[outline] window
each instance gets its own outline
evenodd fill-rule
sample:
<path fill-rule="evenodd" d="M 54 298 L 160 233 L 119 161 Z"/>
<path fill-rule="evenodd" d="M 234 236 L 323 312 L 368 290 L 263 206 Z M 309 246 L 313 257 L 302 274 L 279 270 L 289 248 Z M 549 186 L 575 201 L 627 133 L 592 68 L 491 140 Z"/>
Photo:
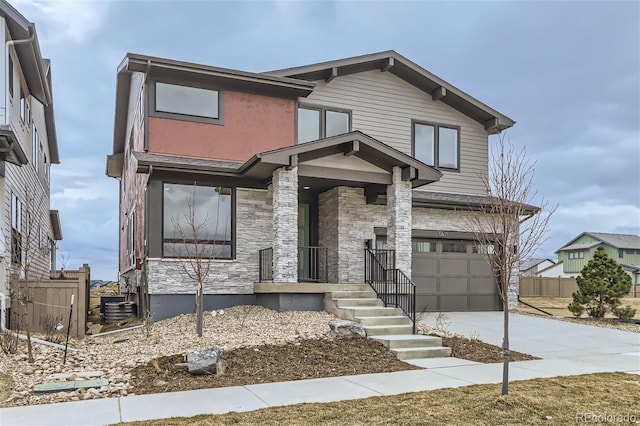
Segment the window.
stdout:
<path fill-rule="evenodd" d="M 584 257 L 584 252 L 582 251 L 575 251 L 573 252 L 569 252 L 569 259 L 583 259 Z"/>
<path fill-rule="evenodd" d="M 472 253 L 477 254 L 487 254 L 491 255 L 495 254 L 495 249 L 493 244 L 474 244 L 472 248 Z"/>
<path fill-rule="evenodd" d="M 350 132 L 351 128 L 351 113 L 348 111 L 318 107 L 299 106 L 297 113 L 297 143 L 303 143 L 315 140 L 331 137 Z"/>
<path fill-rule="evenodd" d="M 443 241 L 442 246 L 442 252 L 445 253 L 466 253 L 467 251 L 467 243 L 463 241 L 459 242 L 453 241 Z"/>
<path fill-rule="evenodd" d="M 42 235 L 43 237 L 42 230 L 42 226 L 40 225 L 38 225 L 38 248 L 41 249 L 43 248 L 42 244 L 43 242 Z"/>
<path fill-rule="evenodd" d="M 14 72 L 13 61 L 11 55 L 7 55 L 9 56 L 8 63 L 8 80 L 9 92 L 11 96 L 12 97 L 13 97 L 14 89 L 14 78 L 13 74 Z"/>
<path fill-rule="evenodd" d="M 26 102 L 25 95 L 21 87 L 20 92 L 20 116 L 22 121 L 26 123 L 27 115 L 27 107 Z"/>
<path fill-rule="evenodd" d="M 624 250 L 622 249 L 618 249 L 618 252 L 619 258 L 623 258 L 624 256 Z"/>
<path fill-rule="evenodd" d="M 180 118 L 172 115 L 197 117 L 216 120 L 220 119 L 219 92 L 215 90 L 157 82 L 155 84 L 155 112 L 168 114 L 167 118 Z"/>
<path fill-rule="evenodd" d="M 16 195 L 12 192 L 11 201 L 11 258 L 13 264 L 22 264 L 22 204 Z"/>
<path fill-rule="evenodd" d="M 44 174 L 47 181 L 48 182 L 49 182 L 50 168 L 50 164 L 48 163 L 46 154 L 43 153 L 43 154 Z"/>
<path fill-rule="evenodd" d="M 32 127 L 32 162 L 36 171 L 36 173 L 39 169 L 39 154 L 40 146 L 38 134 L 35 124 L 33 124 Z"/>
<path fill-rule="evenodd" d="M 186 257 L 207 256 L 220 259 L 231 259 L 233 255 L 232 189 L 227 187 L 221 187 L 173 184 L 165 183 L 163 194 L 163 255 L 169 257 Z"/>
<path fill-rule="evenodd" d="M 135 265 L 136 259 L 136 248 L 135 244 L 136 230 L 135 210 L 133 209 L 129 215 L 128 230 L 128 247 L 127 251 L 128 255 L 129 265 Z"/>
<path fill-rule="evenodd" d="M 436 252 L 436 241 L 430 240 L 412 240 L 412 251 L 415 253 L 427 253 L 432 252 L 430 253 Z"/>
<path fill-rule="evenodd" d="M 455 128 L 432 124 L 417 122 L 413 122 L 413 150 L 415 158 L 430 166 L 447 169 L 459 170 L 459 129 Z"/>

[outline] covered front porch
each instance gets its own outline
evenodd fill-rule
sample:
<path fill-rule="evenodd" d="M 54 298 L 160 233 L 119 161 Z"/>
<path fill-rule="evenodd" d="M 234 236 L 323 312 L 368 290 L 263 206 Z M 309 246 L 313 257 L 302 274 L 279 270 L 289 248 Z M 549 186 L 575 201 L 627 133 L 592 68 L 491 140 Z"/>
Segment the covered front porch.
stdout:
<path fill-rule="evenodd" d="M 411 277 L 412 188 L 439 180 L 440 172 L 360 132 L 354 132 L 263 153 L 258 156 L 259 163 L 253 166 L 271 171 L 272 216 L 272 246 L 260 249 L 258 282 L 289 283 L 330 283 L 353 284 L 365 282 L 365 248 L 372 249 L 375 239 L 375 226 L 387 227 L 387 247 L 393 255 L 394 267 Z"/>

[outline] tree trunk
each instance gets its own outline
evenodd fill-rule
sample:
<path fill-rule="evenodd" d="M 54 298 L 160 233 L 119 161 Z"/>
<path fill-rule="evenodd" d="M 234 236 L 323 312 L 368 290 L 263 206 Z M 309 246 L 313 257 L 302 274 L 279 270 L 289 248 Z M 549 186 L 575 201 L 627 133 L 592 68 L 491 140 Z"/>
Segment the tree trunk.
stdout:
<path fill-rule="evenodd" d="M 34 361 L 32 349 L 32 344 L 30 330 L 30 325 L 28 315 L 28 307 L 26 303 L 24 306 L 25 322 L 24 320 L 25 331 L 27 339 L 27 343 L 28 361 L 29 363 L 33 363 Z"/>
<path fill-rule="evenodd" d="M 203 284 L 200 280 L 197 285 L 196 300 L 196 332 L 198 337 L 202 337 L 203 321 Z"/>
<path fill-rule="evenodd" d="M 503 285 L 503 313 L 504 317 L 503 342 L 502 349 L 503 347 L 503 372 L 502 395 L 508 395 L 509 375 L 509 361 L 510 357 L 509 342 L 509 319 L 508 296 L 507 292 L 508 290 L 508 285 Z"/>

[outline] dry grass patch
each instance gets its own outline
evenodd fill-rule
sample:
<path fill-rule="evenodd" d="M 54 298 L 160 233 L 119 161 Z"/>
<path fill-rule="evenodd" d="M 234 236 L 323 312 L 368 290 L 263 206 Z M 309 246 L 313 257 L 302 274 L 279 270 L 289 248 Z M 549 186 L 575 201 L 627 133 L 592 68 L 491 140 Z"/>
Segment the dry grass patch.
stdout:
<path fill-rule="evenodd" d="M 572 302 L 572 298 L 538 297 L 521 297 L 521 300 L 529 304 L 546 311 L 556 316 L 563 317 L 573 317 L 573 314 L 566 307 Z M 622 299 L 621 307 L 629 305 L 636 310 L 635 319 L 640 319 L 640 297 L 636 298 L 627 297 Z M 518 311 L 530 313 L 540 314 L 540 312 L 528 307 L 521 303 L 518 307 Z M 608 318 L 616 318 L 612 313 L 608 312 L 606 316 Z"/>
<path fill-rule="evenodd" d="M 640 376 L 621 373 L 604 373 L 598 374 L 512 382 L 510 389 L 510 394 L 504 397 L 500 396 L 500 385 L 477 385 L 452 389 L 447 389 L 323 404 L 302 404 L 291 406 L 269 408 L 245 413 L 230 413 L 222 415 L 204 415 L 192 417 L 128 423 L 135 426 L 150 425 L 305 425 L 313 424 L 334 425 L 427 425 L 461 425 L 574 424 L 578 415 L 600 416 L 604 415 L 635 416 L 636 422 L 640 417 L 640 409 L 637 403 L 637 396 L 640 392 Z"/>
<path fill-rule="evenodd" d="M 13 391 L 14 387 L 14 383 L 13 379 L 9 376 L 5 374 L 0 372 L 0 407 L 4 406 L 4 401 L 10 396 Z"/>

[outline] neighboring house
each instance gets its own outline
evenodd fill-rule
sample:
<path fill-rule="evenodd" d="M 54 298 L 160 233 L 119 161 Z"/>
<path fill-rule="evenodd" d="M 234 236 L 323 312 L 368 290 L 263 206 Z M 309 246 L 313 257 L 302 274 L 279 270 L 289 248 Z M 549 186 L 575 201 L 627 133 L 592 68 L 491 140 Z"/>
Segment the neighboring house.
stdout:
<path fill-rule="evenodd" d="M 539 277 L 554 278 L 575 278 L 579 273 L 565 273 L 563 269 L 564 269 L 564 262 L 559 262 L 555 264 L 547 267 L 538 271 L 535 276 Z"/>
<path fill-rule="evenodd" d="M 198 239 L 216 258 L 205 286 L 205 307 L 209 309 L 243 303 L 260 303 L 276 309 L 322 309 L 323 288 L 294 284 L 299 282 L 362 283 L 365 278 L 365 246 L 395 250 L 395 266 L 416 282 L 418 310 L 501 310 L 494 276 L 468 231 L 465 218 L 489 203 L 482 177 L 488 174 L 488 137 L 514 125 L 514 121 L 393 51 L 379 53 L 264 73 L 252 73 L 128 53 L 118 68 L 113 153 L 107 158 L 107 175 L 120 180 L 120 290 L 138 294 L 138 303 L 149 307 L 155 320 L 194 310 L 195 284 L 176 269 L 184 249 L 175 223 L 183 221 L 190 196 L 198 218 L 208 218 L 207 236 Z"/>
<path fill-rule="evenodd" d="M 56 241 L 62 239 L 58 210 L 50 210 L 50 164 L 59 164 L 51 86 L 51 66 L 49 60 L 42 58 L 34 23 L 30 22 L 8 3 L 2 0 L 0 4 L 0 23 L 3 29 L 0 44 L 5 47 L 0 66 L 0 203 L 2 213 L 0 217 L 0 292 L 8 296 L 10 291 L 10 280 L 24 277 L 26 268 L 30 279 L 49 278 L 55 271 Z"/>
<path fill-rule="evenodd" d="M 578 275 L 587 263 L 592 258 L 599 246 L 603 246 L 607 255 L 615 260 L 622 265 L 626 272 L 632 277 L 633 283 L 640 284 L 640 236 L 627 234 L 598 233 L 592 232 L 584 232 L 564 245 L 563 247 L 556 251 L 559 260 L 563 265 L 563 273 L 566 274 Z"/>
<path fill-rule="evenodd" d="M 531 258 L 521 263 L 519 271 L 520 271 L 520 276 L 536 276 L 539 272 L 548 268 L 556 264 L 554 260 L 548 259 L 535 258 Z"/>

